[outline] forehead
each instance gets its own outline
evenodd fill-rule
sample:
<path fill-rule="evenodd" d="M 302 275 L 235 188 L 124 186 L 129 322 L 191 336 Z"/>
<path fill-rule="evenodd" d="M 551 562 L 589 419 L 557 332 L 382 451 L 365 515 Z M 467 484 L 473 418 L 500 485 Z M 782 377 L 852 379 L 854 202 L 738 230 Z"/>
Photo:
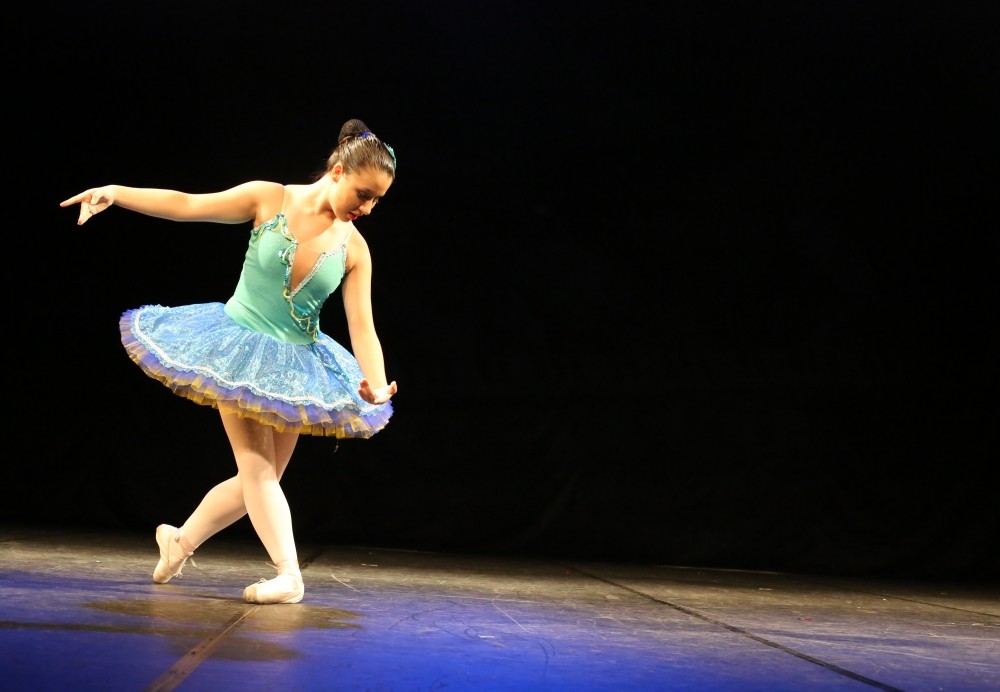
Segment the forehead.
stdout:
<path fill-rule="evenodd" d="M 392 177 L 383 171 L 372 167 L 368 167 L 348 176 L 351 181 L 356 187 L 363 188 L 378 196 L 384 195 L 391 185 L 393 181 Z"/>

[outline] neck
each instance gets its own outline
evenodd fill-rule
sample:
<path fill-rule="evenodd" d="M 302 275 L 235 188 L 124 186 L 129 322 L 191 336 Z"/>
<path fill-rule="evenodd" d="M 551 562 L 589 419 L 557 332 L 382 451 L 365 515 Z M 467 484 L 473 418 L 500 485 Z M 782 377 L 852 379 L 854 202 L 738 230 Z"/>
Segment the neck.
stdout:
<path fill-rule="evenodd" d="M 328 201 L 330 188 L 332 182 L 329 175 L 324 175 L 322 178 L 308 185 L 304 186 L 298 201 L 300 207 L 307 213 L 314 215 L 332 215 L 332 210 L 329 205 Z"/>

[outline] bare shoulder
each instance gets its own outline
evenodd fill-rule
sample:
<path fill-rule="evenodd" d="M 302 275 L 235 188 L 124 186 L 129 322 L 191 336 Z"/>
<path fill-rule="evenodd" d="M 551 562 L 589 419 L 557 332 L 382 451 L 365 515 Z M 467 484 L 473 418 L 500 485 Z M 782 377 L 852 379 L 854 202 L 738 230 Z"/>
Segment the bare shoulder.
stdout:
<path fill-rule="evenodd" d="M 259 180 L 245 182 L 241 186 L 247 195 L 254 200 L 256 209 L 255 224 L 259 224 L 274 217 L 282 208 L 284 200 L 285 186 L 276 182 Z"/>

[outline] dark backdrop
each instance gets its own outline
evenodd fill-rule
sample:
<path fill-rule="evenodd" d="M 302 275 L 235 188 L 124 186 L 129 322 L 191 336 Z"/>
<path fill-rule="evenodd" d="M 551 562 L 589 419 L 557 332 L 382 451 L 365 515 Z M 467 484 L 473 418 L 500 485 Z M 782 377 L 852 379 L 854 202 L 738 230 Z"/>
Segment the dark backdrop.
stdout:
<path fill-rule="evenodd" d="M 8 474 L 0 520 L 149 531 L 159 522 L 180 524 L 208 488 L 235 470 L 216 412 L 179 399 L 138 371 L 121 347 L 115 321 L 130 306 L 227 300 L 238 276 L 249 228 L 165 222 L 114 209 L 81 229 L 59 200 L 107 182 L 208 192 L 254 178 L 304 183 L 321 167 L 343 120 L 360 116 L 398 152 L 398 180 L 374 215 L 358 222 L 375 255 L 374 303 L 389 374 L 400 383 L 391 425 L 370 441 L 303 439 L 284 483 L 301 539 L 398 548 L 621 560 L 718 567 L 991 579 L 998 577 L 996 310 L 996 13 L 989 2 L 857 2 L 541 3 L 92 3 L 64 9 L 23 6 L 10 43 L 8 178 Z M 323 310 L 323 330 L 348 344 L 338 297 Z M 228 535 L 251 534 L 246 519 Z"/>

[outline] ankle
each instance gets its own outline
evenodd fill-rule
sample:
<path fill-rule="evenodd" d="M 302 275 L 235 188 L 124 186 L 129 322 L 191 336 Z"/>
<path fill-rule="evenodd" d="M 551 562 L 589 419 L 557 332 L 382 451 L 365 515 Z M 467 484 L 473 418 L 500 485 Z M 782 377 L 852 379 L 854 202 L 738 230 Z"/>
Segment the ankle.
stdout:
<path fill-rule="evenodd" d="M 191 556 L 196 549 L 184 535 L 182 529 L 179 529 L 176 536 L 176 541 L 180 547 L 187 556 Z"/>
<path fill-rule="evenodd" d="M 274 563 L 277 570 L 278 575 L 283 575 L 285 574 L 300 577 L 301 579 L 301 571 L 297 559 L 290 559 L 288 560 L 282 560 Z"/>

